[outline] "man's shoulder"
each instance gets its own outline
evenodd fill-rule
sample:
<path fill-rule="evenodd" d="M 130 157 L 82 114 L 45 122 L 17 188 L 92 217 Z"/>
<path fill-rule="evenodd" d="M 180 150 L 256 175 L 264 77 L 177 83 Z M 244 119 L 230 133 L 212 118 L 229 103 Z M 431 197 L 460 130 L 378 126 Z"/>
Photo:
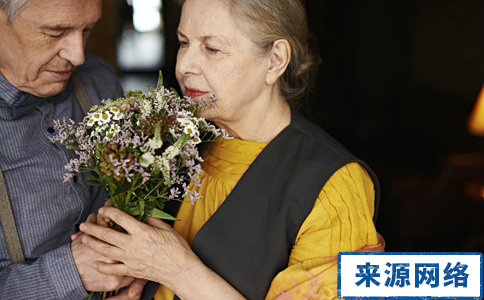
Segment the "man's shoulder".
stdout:
<path fill-rule="evenodd" d="M 88 77 L 104 80 L 108 80 L 117 81 L 118 79 L 114 70 L 108 63 L 99 57 L 90 53 L 86 53 L 85 58 L 85 63 L 77 68 L 75 72 L 78 76 L 84 79 L 84 77 Z"/>

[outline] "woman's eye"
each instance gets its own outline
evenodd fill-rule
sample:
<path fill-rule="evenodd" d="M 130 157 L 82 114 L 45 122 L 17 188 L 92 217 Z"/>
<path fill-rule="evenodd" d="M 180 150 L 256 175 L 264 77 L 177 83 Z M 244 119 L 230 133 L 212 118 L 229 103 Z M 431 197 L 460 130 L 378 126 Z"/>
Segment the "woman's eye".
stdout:
<path fill-rule="evenodd" d="M 180 41 L 178 42 L 179 46 L 180 47 L 184 47 L 188 45 L 188 42 L 186 41 Z"/>

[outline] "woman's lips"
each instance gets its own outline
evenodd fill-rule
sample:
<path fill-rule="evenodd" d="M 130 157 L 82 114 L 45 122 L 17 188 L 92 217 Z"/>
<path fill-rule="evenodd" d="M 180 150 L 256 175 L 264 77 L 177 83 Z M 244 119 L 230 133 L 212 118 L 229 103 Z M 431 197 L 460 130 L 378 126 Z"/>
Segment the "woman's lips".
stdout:
<path fill-rule="evenodd" d="M 192 98 L 196 98 L 204 95 L 208 93 L 209 92 L 201 91 L 196 89 L 190 88 L 185 88 L 185 96 L 191 97 Z"/>

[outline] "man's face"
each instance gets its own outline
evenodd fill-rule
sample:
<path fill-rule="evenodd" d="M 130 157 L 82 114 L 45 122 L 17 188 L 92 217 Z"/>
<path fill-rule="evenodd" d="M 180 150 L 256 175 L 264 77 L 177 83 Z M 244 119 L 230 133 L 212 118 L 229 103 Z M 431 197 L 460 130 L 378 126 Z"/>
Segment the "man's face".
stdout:
<path fill-rule="evenodd" d="M 46 97 L 58 94 L 65 88 L 74 69 L 85 62 L 84 52 L 85 44 L 91 30 L 101 17 L 101 0 L 30 0 L 20 12 L 10 25 L 7 20 L 4 11 L 0 8 L 0 71 L 11 84 L 22 91 L 27 92 L 39 97 Z"/>

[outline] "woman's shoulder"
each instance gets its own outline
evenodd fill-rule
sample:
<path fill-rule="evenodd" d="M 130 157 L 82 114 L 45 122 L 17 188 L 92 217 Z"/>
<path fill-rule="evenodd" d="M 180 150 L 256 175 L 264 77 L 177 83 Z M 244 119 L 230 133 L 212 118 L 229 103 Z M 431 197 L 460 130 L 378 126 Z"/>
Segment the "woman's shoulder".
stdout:
<path fill-rule="evenodd" d="M 338 221 L 351 223 L 353 218 L 357 217 L 363 221 L 372 223 L 373 213 L 374 215 L 375 186 L 373 179 L 365 167 L 356 162 L 351 162 L 338 169 L 329 179 L 323 187 L 315 203 L 315 209 L 312 210 L 316 213 L 321 210 L 325 211 L 333 219 L 332 223 Z"/>
<path fill-rule="evenodd" d="M 291 123 L 289 126 L 291 130 L 292 134 L 300 136 L 300 143 L 309 144 L 313 147 L 319 147 L 322 151 L 326 152 L 325 155 L 331 154 L 338 158 L 350 161 L 358 160 L 347 148 L 318 125 L 309 120 L 297 111 L 293 110 L 291 113 Z"/>
<path fill-rule="evenodd" d="M 314 206 L 301 227 L 297 237 L 298 243 L 307 244 L 320 244 L 326 255 L 335 255 L 341 251 L 354 251 L 366 245 L 376 243 L 376 231 L 373 222 L 375 191 L 372 179 L 365 168 L 356 162 L 352 162 L 338 169 L 330 178 L 323 187 L 315 202 Z"/>
<path fill-rule="evenodd" d="M 291 126 L 294 128 L 295 134 L 300 136 L 300 144 L 306 144 L 303 149 L 311 149 L 310 154 L 315 156 L 315 161 L 321 162 L 320 167 L 329 169 L 328 176 L 324 186 L 322 192 L 333 187 L 337 187 L 333 193 L 347 193 L 351 194 L 355 192 L 350 189 L 355 189 L 360 192 L 365 189 L 370 189 L 373 193 L 370 200 L 377 212 L 380 200 L 380 185 L 377 176 L 368 164 L 349 151 L 338 141 L 331 136 L 319 126 L 305 118 L 298 112 L 293 113 Z M 346 198 L 346 195 L 341 195 Z"/>

